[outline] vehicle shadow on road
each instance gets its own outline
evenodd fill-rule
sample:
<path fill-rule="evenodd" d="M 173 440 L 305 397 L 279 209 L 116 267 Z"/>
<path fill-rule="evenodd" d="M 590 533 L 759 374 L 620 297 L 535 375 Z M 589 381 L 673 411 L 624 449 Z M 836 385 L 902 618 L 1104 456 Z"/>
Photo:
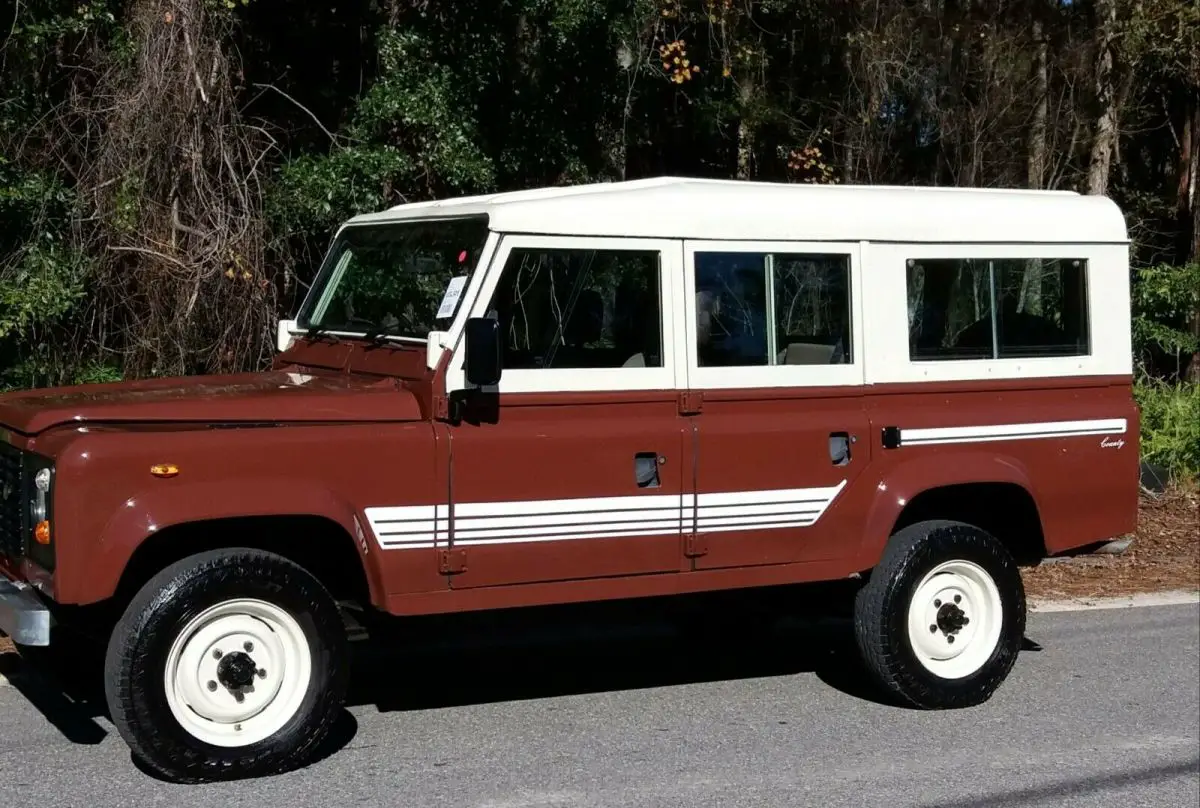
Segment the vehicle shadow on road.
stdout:
<path fill-rule="evenodd" d="M 905 710 L 873 684 L 860 661 L 849 618 L 837 612 L 816 618 L 803 609 L 727 610 L 725 602 L 688 612 L 685 621 L 658 601 L 562 606 L 392 621 L 369 638 L 352 643 L 352 674 L 347 706 L 369 705 L 385 713 L 761 678 L 812 675 L 828 687 L 854 698 Z M 31 665 L 7 653 L 0 656 L 0 673 L 73 744 L 99 744 L 113 732 L 104 699 L 101 670 L 95 659 L 35 659 Z M 354 739 L 359 725 L 347 709 L 310 765 L 337 753 Z M 1026 638 L 1021 651 L 1041 651 L 1039 644 Z M 159 776 L 133 761 L 147 776 Z"/>
<path fill-rule="evenodd" d="M 720 613 L 700 610 L 683 627 L 668 614 L 656 614 L 652 603 L 639 607 L 593 605 L 452 618 L 425 618 L 394 634 L 357 646 L 353 661 L 355 669 L 349 703 L 373 705 L 382 711 L 417 710 L 746 679 L 812 674 L 829 687 L 851 696 L 890 706 L 899 706 L 872 684 L 859 660 L 850 621 L 835 616 L 809 620 L 795 615 L 720 620 Z"/>

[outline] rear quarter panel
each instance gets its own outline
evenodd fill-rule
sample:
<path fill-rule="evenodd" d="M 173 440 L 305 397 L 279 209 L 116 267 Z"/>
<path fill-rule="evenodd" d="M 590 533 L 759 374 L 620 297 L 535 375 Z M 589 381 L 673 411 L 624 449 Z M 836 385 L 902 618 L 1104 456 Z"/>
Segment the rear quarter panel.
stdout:
<path fill-rule="evenodd" d="M 1139 416 L 1128 377 L 1047 379 L 878 386 L 869 393 L 867 404 L 873 439 L 873 471 L 860 483 L 877 489 L 860 552 L 864 567 L 874 564 L 904 506 L 923 491 L 958 483 L 995 482 L 1018 484 L 1030 493 L 1038 509 L 1047 552 L 1051 555 L 1130 532 L 1136 528 L 1138 496 Z M 884 448 L 882 434 L 889 425 L 904 430 L 964 427 L 976 436 L 958 442 L 927 445 L 902 444 L 897 448 Z M 1057 431 L 1061 434 L 1001 440 L 983 435 L 989 427 L 1022 425 Z M 1083 423 L 1125 420 L 1124 432 L 1113 434 L 1062 434 L 1072 429 L 1087 431 Z"/>

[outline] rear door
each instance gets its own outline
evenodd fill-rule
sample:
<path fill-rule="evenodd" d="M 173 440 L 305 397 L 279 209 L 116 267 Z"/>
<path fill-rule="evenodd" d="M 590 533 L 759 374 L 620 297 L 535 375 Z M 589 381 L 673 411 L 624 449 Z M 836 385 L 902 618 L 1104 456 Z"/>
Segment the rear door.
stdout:
<path fill-rule="evenodd" d="M 493 316 L 501 320 L 503 371 L 497 390 L 477 398 L 476 411 L 450 430 L 451 504 L 448 525 L 451 550 L 461 554 L 462 570 L 451 576 L 451 587 L 461 588 L 680 572 L 684 497 L 691 493 L 691 423 L 679 413 L 674 307 L 682 255 L 681 242 L 665 240 L 507 236 L 496 257 L 503 271 L 489 275 L 474 304 L 470 316 Z M 450 367 L 450 385 L 461 384 L 461 346 Z"/>
<path fill-rule="evenodd" d="M 868 497 L 855 484 L 871 457 L 863 394 L 860 249 L 856 243 L 686 242 L 684 259 L 685 359 L 696 428 L 696 497 L 690 526 L 695 569 L 764 565 L 835 558 L 854 552 Z"/>

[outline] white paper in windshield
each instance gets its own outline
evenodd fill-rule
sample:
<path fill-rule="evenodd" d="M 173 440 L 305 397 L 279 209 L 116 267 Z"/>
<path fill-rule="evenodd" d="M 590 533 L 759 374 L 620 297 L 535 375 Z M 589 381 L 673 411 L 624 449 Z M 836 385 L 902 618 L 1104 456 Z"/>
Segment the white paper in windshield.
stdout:
<path fill-rule="evenodd" d="M 458 276 L 451 279 L 445 292 L 436 315 L 436 319 L 443 319 L 450 318 L 454 313 L 467 281 L 467 276 Z"/>

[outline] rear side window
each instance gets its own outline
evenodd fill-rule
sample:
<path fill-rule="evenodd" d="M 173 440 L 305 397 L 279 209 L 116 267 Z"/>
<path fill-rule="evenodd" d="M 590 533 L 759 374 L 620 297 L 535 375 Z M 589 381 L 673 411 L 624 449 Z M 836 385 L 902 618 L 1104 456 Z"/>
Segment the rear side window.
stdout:
<path fill-rule="evenodd" d="M 1082 259 L 994 258 L 978 259 L 958 258 L 950 259 L 908 259 L 907 264 L 907 294 L 910 359 L 922 361 L 1051 357 L 1087 355 L 1090 351 L 1086 293 L 1086 261 Z"/>
<path fill-rule="evenodd" d="M 765 253 L 759 252 L 696 252 L 694 258 L 696 295 L 697 355 L 699 367 L 723 367 L 852 364 L 850 256 L 842 254 Z"/>
<path fill-rule="evenodd" d="M 565 369 L 663 367 L 660 286 L 660 256 L 657 251 L 592 249 L 516 248 L 511 250 L 488 312 L 501 321 L 503 365 L 506 369 Z"/>

